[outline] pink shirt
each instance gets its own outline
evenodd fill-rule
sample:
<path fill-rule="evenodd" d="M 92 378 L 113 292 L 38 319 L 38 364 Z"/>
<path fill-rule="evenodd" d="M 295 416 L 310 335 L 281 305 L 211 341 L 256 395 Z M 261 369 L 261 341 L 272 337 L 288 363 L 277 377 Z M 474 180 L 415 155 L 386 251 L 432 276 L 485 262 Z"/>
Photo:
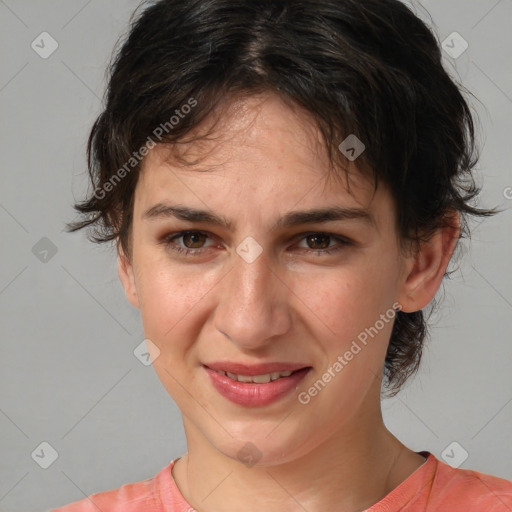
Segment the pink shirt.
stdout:
<path fill-rule="evenodd" d="M 512 512 L 512 481 L 466 469 L 455 469 L 441 461 L 428 452 L 419 452 L 427 458 L 426 462 L 389 494 L 364 512 L 395 512 L 399 511 L 424 512 Z M 124 485 L 117 489 L 94 494 L 63 507 L 55 509 L 49 512 L 195 512 L 181 494 L 175 483 L 170 470 L 177 459 L 174 459 L 155 476 L 143 481 Z"/>

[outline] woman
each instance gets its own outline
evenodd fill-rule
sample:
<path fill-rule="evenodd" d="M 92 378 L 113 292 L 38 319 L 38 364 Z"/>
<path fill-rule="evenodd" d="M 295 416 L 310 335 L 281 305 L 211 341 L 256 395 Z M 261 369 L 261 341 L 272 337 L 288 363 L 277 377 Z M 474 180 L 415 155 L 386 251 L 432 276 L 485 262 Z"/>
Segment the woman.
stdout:
<path fill-rule="evenodd" d="M 466 217 L 495 214 L 470 205 L 479 192 L 470 175 L 475 163 L 472 119 L 467 103 L 442 66 L 440 51 L 432 33 L 406 6 L 396 0 L 270 0 L 256 3 L 248 0 L 155 1 L 137 16 L 112 65 L 105 109 L 95 123 L 88 143 L 92 195 L 75 207 L 84 217 L 69 228 L 94 227 L 94 241 L 117 241 L 119 275 L 130 304 L 140 309 L 150 358 L 160 380 L 182 412 L 188 450 L 152 478 L 95 495 L 56 510 L 61 512 L 106 511 L 272 511 L 511 510 L 512 483 L 493 476 L 448 466 L 429 453 L 410 450 L 386 429 L 381 415 L 381 386 L 392 396 L 418 367 L 427 326 L 422 310 L 433 301 L 459 239 L 468 233 Z"/>

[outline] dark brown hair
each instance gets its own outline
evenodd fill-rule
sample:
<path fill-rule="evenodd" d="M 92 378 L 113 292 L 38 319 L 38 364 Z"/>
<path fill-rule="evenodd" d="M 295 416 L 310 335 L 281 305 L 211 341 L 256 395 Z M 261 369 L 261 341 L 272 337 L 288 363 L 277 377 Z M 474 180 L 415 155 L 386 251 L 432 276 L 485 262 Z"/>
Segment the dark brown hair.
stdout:
<path fill-rule="evenodd" d="M 130 233 L 135 185 L 146 149 L 157 143 L 175 143 L 183 140 L 230 95 L 248 95 L 269 90 L 312 116 L 322 134 L 335 177 L 349 163 L 337 146 L 351 133 L 367 146 L 357 161 L 358 168 L 373 178 L 376 188 L 380 179 L 389 186 L 396 206 L 399 239 L 416 247 L 449 221 L 449 212 L 458 211 L 461 219 L 461 238 L 468 235 L 467 215 L 488 216 L 497 212 L 470 205 L 480 191 L 472 173 L 477 160 L 472 114 L 459 86 L 444 69 L 438 42 L 424 22 L 399 0 L 163 0 L 144 3 L 131 19 L 129 33 L 113 54 L 103 110 L 93 125 L 88 142 L 88 162 L 92 191 L 86 199 L 74 206 L 83 218 L 67 225 L 70 232 L 91 226 L 90 239 L 97 242 L 116 240 L 126 255 L 130 255 Z M 384 374 L 390 395 L 396 393 L 407 378 L 417 370 L 428 330 L 423 310 L 411 313 L 397 312 L 386 357 Z"/>

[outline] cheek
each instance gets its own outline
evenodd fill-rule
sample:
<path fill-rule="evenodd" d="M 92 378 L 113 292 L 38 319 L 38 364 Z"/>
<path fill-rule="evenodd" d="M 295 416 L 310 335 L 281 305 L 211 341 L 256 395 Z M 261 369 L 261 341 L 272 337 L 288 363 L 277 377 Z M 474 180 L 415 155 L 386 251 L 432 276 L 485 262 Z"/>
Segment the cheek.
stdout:
<path fill-rule="evenodd" d="M 162 352 L 181 348 L 180 340 L 186 341 L 186 337 L 180 335 L 188 324 L 187 316 L 194 313 L 201 301 L 215 285 L 219 277 L 204 271 L 200 274 L 190 266 L 164 264 L 156 263 L 146 264 L 138 283 L 138 292 L 141 299 L 141 312 L 146 338 L 158 340 Z"/>
<path fill-rule="evenodd" d="M 378 317 L 386 300 L 385 295 L 374 279 L 372 272 L 346 268 L 341 270 L 327 273 L 323 276 L 316 275 L 314 279 L 308 277 L 298 280 L 295 290 L 297 297 L 303 298 L 303 302 L 318 320 L 317 324 L 334 337 L 339 344 L 342 340 L 348 340 L 356 336 L 363 328 L 373 324 Z"/>
<path fill-rule="evenodd" d="M 158 377 L 169 394 L 185 414 L 192 414 L 197 404 L 201 404 L 204 409 L 207 405 L 200 396 L 196 396 L 194 401 L 190 402 L 190 389 L 194 388 L 195 375 L 188 368 L 196 362 L 188 359 L 194 355 L 191 349 L 200 335 L 200 331 L 207 318 L 207 312 L 201 313 L 201 303 L 219 280 L 219 276 L 214 276 L 204 272 L 200 274 L 185 266 L 171 265 L 167 262 L 158 264 L 147 264 L 139 282 L 139 293 L 142 297 L 141 314 L 145 337 L 151 340 L 159 348 L 159 355 L 153 363 L 153 367 Z"/>

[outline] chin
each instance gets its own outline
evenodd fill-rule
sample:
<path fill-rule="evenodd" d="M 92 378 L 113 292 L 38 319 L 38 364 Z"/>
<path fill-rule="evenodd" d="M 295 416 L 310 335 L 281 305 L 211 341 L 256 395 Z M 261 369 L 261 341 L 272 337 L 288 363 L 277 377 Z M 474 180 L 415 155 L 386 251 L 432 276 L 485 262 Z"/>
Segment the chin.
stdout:
<path fill-rule="evenodd" d="M 270 467 L 290 463 L 305 455 L 315 448 L 315 441 L 310 433 L 303 432 L 299 435 L 288 430 L 279 432 L 279 426 L 273 430 L 263 428 L 259 425 L 245 431 L 241 430 L 231 438 L 220 444 L 212 443 L 223 455 L 248 467 Z"/>

